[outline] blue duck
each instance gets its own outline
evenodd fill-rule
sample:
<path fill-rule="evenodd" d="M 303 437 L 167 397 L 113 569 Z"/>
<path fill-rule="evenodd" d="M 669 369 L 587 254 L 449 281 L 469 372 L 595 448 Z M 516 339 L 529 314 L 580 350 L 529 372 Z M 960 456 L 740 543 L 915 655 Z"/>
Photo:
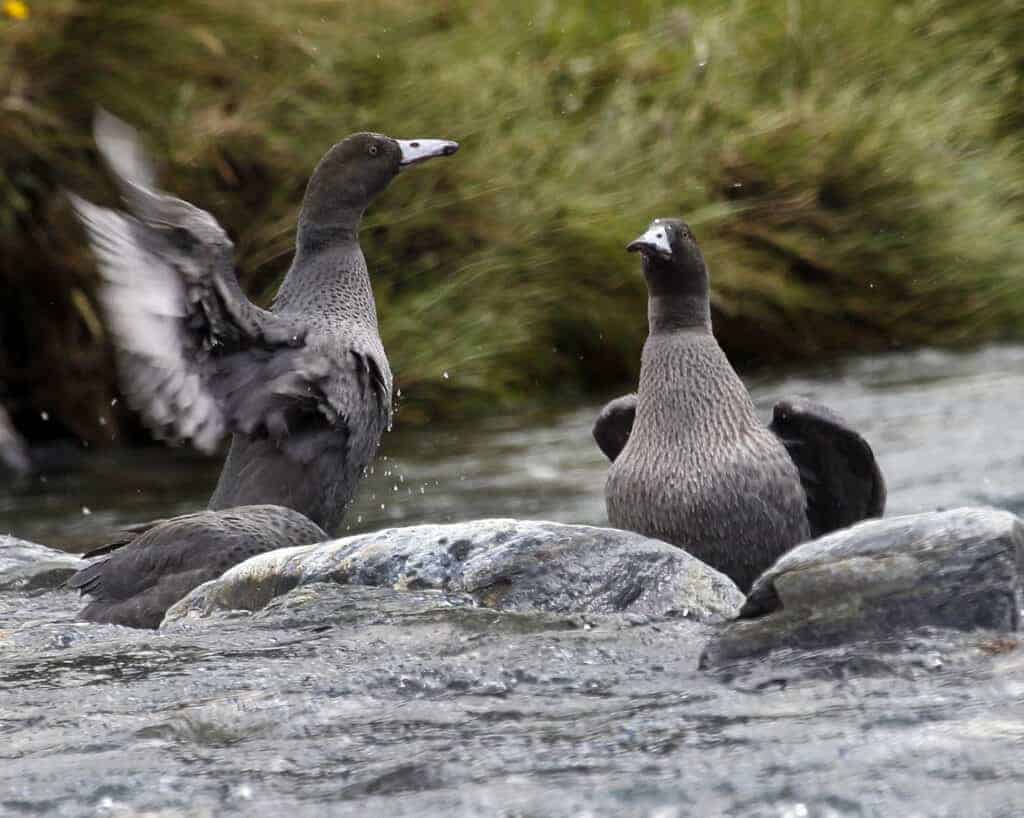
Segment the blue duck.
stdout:
<path fill-rule="evenodd" d="M 747 390 L 718 345 L 711 328 L 708 267 L 688 225 L 677 219 L 658 219 L 626 249 L 640 253 L 648 288 L 649 334 L 642 353 L 638 393 L 617 398 L 603 408 L 594 425 L 593 436 L 611 463 L 605 487 L 607 514 L 612 525 L 671 542 L 731 577 L 743 591 L 783 553 L 805 540 L 883 513 L 886 487 L 870 445 L 832 410 L 811 401 L 795 398 L 777 403 L 769 427 L 760 422 Z"/>
<path fill-rule="evenodd" d="M 295 256 L 269 311 L 247 300 L 234 273 L 232 242 L 211 214 L 156 188 L 155 174 L 134 128 L 102 111 L 95 120 L 96 143 L 130 212 L 108 210 L 70 194 L 76 214 L 85 226 L 101 276 L 99 299 L 113 340 L 123 394 L 157 436 L 212 452 L 227 433 L 232 443 L 207 512 L 139 525 L 87 556 L 106 555 L 68 582 L 95 598 L 83 613 L 87 619 L 153 628 L 170 603 L 239 560 L 265 550 L 323 540 L 339 526 L 392 414 L 392 374 L 379 336 L 375 301 L 358 234 L 364 210 L 402 170 L 431 158 L 455 154 L 459 144 L 439 139 L 398 140 L 376 133 L 356 133 L 333 146 L 319 162 L 308 182 L 298 219 Z"/>

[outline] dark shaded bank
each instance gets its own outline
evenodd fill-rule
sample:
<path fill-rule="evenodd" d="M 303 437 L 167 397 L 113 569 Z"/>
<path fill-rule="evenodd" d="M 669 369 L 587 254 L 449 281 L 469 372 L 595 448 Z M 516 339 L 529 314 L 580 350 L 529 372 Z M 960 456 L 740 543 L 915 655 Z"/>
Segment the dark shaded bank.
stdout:
<path fill-rule="evenodd" d="M 294 217 L 308 172 L 328 144 L 357 129 L 456 136 L 465 144 L 457 160 L 390 191 L 366 226 L 364 243 L 373 269 L 383 335 L 404 398 L 399 423 L 611 388 L 633 378 L 645 326 L 643 282 L 621 245 L 654 215 L 684 214 L 694 225 L 712 269 L 716 326 L 725 348 L 739 365 L 788 362 L 923 343 L 964 344 L 1017 334 L 1023 325 L 1024 211 L 1020 106 L 1024 60 L 1024 9 L 1014 0 L 962 4 L 936 0 L 877 0 L 839 7 L 821 0 L 735 4 L 705 0 L 683 7 L 636 1 L 595 11 L 587 3 L 393 2 L 368 5 L 299 0 L 265 3 L 60 1 L 28 4 L 28 19 L 0 18 L 0 286 L 0 399 L 29 438 L 73 435 L 94 444 L 137 434 L 115 399 L 107 337 L 96 310 L 92 264 L 57 189 L 68 185 L 91 197 L 109 196 L 87 138 L 92 108 L 99 103 L 140 126 L 165 164 L 164 185 L 216 214 L 236 241 L 243 284 L 264 299 L 289 262 Z"/>

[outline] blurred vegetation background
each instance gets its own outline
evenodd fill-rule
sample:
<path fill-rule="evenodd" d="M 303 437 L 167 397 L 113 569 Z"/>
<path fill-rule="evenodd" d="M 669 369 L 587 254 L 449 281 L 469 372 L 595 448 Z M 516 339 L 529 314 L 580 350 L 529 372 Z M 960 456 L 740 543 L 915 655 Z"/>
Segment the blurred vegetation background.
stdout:
<path fill-rule="evenodd" d="M 265 304 L 290 261 L 295 217 L 309 170 L 330 144 L 354 130 L 377 130 L 399 137 L 450 137 L 464 143 L 459 156 L 403 176 L 372 208 L 361 239 L 373 273 L 385 344 L 402 393 L 399 423 L 523 402 L 574 400 L 584 393 L 605 395 L 634 382 L 646 327 L 644 286 L 637 261 L 622 249 L 654 216 L 682 215 L 692 224 L 711 265 L 716 332 L 736 365 L 794 364 L 836 355 L 922 344 L 961 345 L 1020 335 L 1024 327 L 1024 7 L 1019 0 L 859 0 L 644 1 L 346 0 L 174 0 L 7 0 L 0 16 L 0 396 L 24 433 L 36 439 L 66 433 L 94 443 L 138 435 L 116 398 L 111 357 L 95 304 L 92 259 L 59 191 L 63 186 L 108 203 L 115 201 L 90 142 L 90 115 L 99 104 L 140 127 L 162 166 L 164 187 L 214 213 L 236 241 L 240 279 Z"/>

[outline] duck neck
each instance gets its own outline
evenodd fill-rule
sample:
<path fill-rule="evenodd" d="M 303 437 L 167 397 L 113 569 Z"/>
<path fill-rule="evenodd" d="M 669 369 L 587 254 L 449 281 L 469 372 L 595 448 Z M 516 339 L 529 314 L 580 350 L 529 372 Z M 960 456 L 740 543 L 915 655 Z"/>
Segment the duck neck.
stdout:
<path fill-rule="evenodd" d="M 376 326 L 377 321 L 375 305 L 368 270 L 358 239 L 357 226 L 341 225 L 317 226 L 300 228 L 295 256 L 290 269 L 280 287 L 274 302 L 274 311 L 281 313 L 295 312 L 308 315 L 325 314 L 346 315 L 360 322 Z"/>
<path fill-rule="evenodd" d="M 364 209 L 356 206 L 340 206 L 333 209 L 330 219 L 310 219 L 307 213 L 307 206 L 304 206 L 298 222 L 296 241 L 298 252 L 315 253 L 324 248 L 347 243 L 356 243 Z"/>
<path fill-rule="evenodd" d="M 708 290 L 707 268 L 700 264 L 699 269 L 681 269 L 677 265 L 657 259 L 644 259 L 644 269 L 649 291 L 648 308 L 649 330 L 651 334 L 684 330 L 711 330 L 711 320 Z"/>
<path fill-rule="evenodd" d="M 649 332 L 652 334 L 691 329 L 711 330 L 711 319 L 707 298 L 675 294 L 667 295 L 658 295 L 650 294 L 648 301 Z"/>

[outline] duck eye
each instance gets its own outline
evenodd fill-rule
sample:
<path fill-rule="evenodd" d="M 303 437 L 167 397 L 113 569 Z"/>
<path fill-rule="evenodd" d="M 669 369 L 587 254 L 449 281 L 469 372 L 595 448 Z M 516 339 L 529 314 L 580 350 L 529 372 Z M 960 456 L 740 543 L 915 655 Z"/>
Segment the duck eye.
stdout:
<path fill-rule="evenodd" d="M 375 144 L 371 144 L 368 148 L 368 152 L 370 156 L 377 156 L 379 152 L 379 147 Z"/>

